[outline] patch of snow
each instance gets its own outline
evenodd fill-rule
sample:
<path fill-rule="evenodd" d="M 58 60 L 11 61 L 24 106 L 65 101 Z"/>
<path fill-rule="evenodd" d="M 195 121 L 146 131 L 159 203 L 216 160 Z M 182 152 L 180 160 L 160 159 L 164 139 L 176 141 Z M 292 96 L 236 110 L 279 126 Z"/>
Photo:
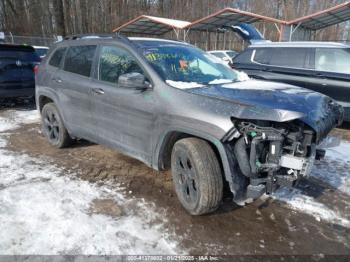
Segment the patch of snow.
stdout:
<path fill-rule="evenodd" d="M 331 223 L 338 224 L 342 226 L 350 228 L 350 221 L 321 203 L 317 202 L 314 198 L 303 194 L 300 190 L 294 189 L 282 188 L 273 195 L 272 197 L 281 201 L 285 202 L 291 209 L 305 213 L 311 215 L 318 221 L 322 220 Z"/>
<path fill-rule="evenodd" d="M 191 22 L 180 20 L 178 20 L 166 18 L 151 16 L 146 16 L 146 15 L 141 18 L 142 19 L 146 18 L 148 19 L 155 22 L 163 24 L 176 28 L 180 29 L 184 28 L 192 23 L 189 23 Z"/>
<path fill-rule="evenodd" d="M 209 84 L 214 84 L 212 85 L 217 84 L 223 84 L 230 83 L 234 80 L 226 79 L 217 79 L 210 81 Z"/>
<path fill-rule="evenodd" d="M 236 71 L 237 75 L 237 80 L 243 82 L 241 81 L 245 81 L 250 80 L 249 75 L 242 71 Z"/>
<path fill-rule="evenodd" d="M 6 147 L 7 145 L 7 141 L 4 137 L 0 136 L 0 149 Z"/>
<path fill-rule="evenodd" d="M 324 159 L 320 161 L 316 162 L 314 169 L 312 171 L 311 176 L 317 179 L 319 179 L 337 189 L 346 194 L 350 195 L 350 143 L 348 142 L 342 141 L 340 145 L 336 147 L 326 149 L 326 155 Z"/>
<path fill-rule="evenodd" d="M 8 130 L 12 130 L 17 128 L 22 124 L 29 124 L 38 122 L 40 120 L 40 116 L 37 110 L 18 111 L 12 110 L 8 110 L 10 111 L 6 111 L 4 115 L 0 117 L 0 132 L 3 132 Z"/>
<path fill-rule="evenodd" d="M 193 88 L 204 87 L 204 85 L 194 82 L 186 82 L 178 81 L 166 80 L 166 83 L 173 87 L 181 89 L 189 89 Z"/>
<path fill-rule="evenodd" d="M 239 72 L 238 76 L 238 80 L 241 81 L 246 81 L 245 85 L 236 83 L 226 84 L 222 86 L 225 88 L 235 89 L 242 90 L 253 90 L 274 91 L 280 91 L 288 94 L 309 93 L 313 91 L 306 90 L 292 85 L 278 83 L 263 81 L 255 80 L 248 77 L 250 76 L 244 76 L 245 72 Z"/>
<path fill-rule="evenodd" d="M 76 178 L 75 174 L 69 174 L 64 170 L 48 163 L 45 159 L 34 158 L 22 153 L 14 153 L 3 147 L 6 143 L 6 134 L 0 133 L 0 191 L 0 255 L 38 255 L 76 254 L 95 255 L 142 254 L 178 254 L 184 252 L 178 248 L 178 243 L 164 225 L 166 219 L 162 213 L 155 210 L 155 206 L 141 199 L 130 199 L 118 188 L 99 187 Z M 35 123 L 38 119 L 33 112 L 9 112 L 8 118 L 1 117 L 0 123 L 3 131 L 17 128 L 23 123 Z M 112 199 L 123 210 L 123 214 L 116 218 L 103 214 L 91 213 L 92 202 L 97 199 Z"/>
<path fill-rule="evenodd" d="M 332 148 L 328 149 L 327 148 L 326 157 L 327 158 L 334 160 L 338 160 L 348 162 L 350 161 L 350 143 L 345 141 L 341 141 L 343 142 L 337 147 Z"/>

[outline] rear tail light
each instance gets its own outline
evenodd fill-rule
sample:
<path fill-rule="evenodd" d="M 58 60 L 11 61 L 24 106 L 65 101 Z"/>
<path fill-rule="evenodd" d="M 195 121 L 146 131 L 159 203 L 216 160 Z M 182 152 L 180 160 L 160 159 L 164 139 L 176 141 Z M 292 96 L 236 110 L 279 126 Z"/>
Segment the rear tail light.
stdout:
<path fill-rule="evenodd" d="M 35 74 L 37 74 L 39 70 L 39 65 L 35 65 L 33 68 L 34 75 Z"/>

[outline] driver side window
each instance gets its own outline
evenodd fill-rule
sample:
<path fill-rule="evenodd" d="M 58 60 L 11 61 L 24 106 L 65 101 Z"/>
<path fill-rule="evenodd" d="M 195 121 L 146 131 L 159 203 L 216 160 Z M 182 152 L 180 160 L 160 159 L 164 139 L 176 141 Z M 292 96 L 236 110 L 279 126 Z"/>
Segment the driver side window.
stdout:
<path fill-rule="evenodd" d="M 98 72 L 98 79 L 102 81 L 111 82 L 109 83 L 117 84 L 119 77 L 124 74 L 131 73 L 137 73 L 144 74 L 142 69 L 137 63 L 135 58 L 127 51 L 123 49 L 119 48 L 115 46 L 103 46 L 101 49 L 99 61 Z"/>

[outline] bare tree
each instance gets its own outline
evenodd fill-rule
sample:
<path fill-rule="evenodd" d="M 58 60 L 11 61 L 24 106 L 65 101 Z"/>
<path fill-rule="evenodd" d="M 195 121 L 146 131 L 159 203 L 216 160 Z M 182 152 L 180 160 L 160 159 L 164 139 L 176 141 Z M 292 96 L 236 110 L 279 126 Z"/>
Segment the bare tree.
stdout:
<path fill-rule="evenodd" d="M 77 34 L 84 33 L 111 32 L 113 28 L 141 14 L 148 14 L 158 16 L 192 21 L 225 7 L 231 7 L 282 19 L 292 19 L 342 3 L 345 0 L 224 0 L 45 0 L 0 0 L 0 30 L 22 35 L 48 36 Z M 221 43 L 220 49 L 224 46 L 232 48 L 233 43 L 242 42 L 232 33 L 226 33 L 225 36 L 212 34 L 208 36 L 205 32 L 191 32 L 190 40 L 204 48 L 208 39 L 212 42 L 217 41 Z M 344 33 L 350 26 L 346 23 L 324 29 L 317 34 L 316 38 L 322 40 L 334 40 L 350 36 Z M 273 24 L 257 23 L 257 27 L 268 39 L 277 40 L 278 33 L 276 28 Z"/>

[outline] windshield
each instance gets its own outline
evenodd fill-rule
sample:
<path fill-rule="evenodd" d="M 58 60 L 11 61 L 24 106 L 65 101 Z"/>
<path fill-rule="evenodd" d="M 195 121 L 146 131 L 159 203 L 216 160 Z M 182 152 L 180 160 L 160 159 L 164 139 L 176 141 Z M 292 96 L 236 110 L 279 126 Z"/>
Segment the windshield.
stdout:
<path fill-rule="evenodd" d="M 225 82 L 225 83 L 237 81 L 237 73 L 231 69 L 216 58 L 209 54 L 208 54 L 201 50 L 190 46 L 176 45 L 163 45 L 161 46 L 144 48 L 144 56 L 155 70 L 163 79 L 167 83 L 181 82 L 185 84 L 192 83 L 194 88 L 204 85 Z"/>
<path fill-rule="evenodd" d="M 232 58 L 234 58 L 237 54 L 237 52 L 232 51 L 228 51 L 227 54 L 229 56 Z"/>
<path fill-rule="evenodd" d="M 35 52 L 36 52 L 38 56 L 43 57 L 41 56 L 46 56 L 46 55 L 48 51 L 48 49 L 44 48 L 35 48 Z"/>
<path fill-rule="evenodd" d="M 209 53 L 217 57 L 222 59 L 222 58 L 226 57 L 224 53 L 220 52 L 211 52 L 213 53 Z"/>

